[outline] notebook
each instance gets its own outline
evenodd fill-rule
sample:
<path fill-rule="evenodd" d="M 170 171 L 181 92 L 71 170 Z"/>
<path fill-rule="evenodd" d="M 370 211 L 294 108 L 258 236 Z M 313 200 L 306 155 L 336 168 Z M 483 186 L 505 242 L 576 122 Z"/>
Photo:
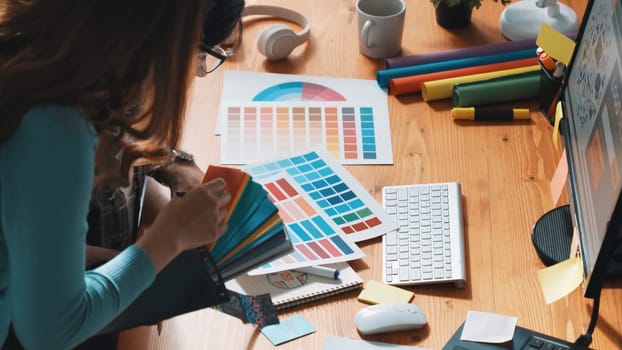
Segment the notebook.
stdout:
<path fill-rule="evenodd" d="M 241 294 L 254 295 L 269 293 L 276 309 L 280 310 L 296 306 L 301 304 L 339 294 L 362 287 L 363 282 L 361 278 L 351 267 L 347 262 L 324 265 L 340 270 L 338 281 L 293 270 L 284 271 L 262 275 L 251 276 L 244 274 L 226 282 L 226 288 Z"/>

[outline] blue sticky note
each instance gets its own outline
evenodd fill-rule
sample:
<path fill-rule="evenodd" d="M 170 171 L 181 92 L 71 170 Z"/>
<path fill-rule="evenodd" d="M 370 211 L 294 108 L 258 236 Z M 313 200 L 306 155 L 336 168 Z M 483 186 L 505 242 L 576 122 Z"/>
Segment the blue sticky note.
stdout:
<path fill-rule="evenodd" d="M 261 329 L 261 331 L 275 346 L 283 343 L 312 333 L 316 331 L 310 323 L 304 319 L 302 315 L 295 315 L 291 317 L 280 321 L 280 323 L 266 326 Z"/>

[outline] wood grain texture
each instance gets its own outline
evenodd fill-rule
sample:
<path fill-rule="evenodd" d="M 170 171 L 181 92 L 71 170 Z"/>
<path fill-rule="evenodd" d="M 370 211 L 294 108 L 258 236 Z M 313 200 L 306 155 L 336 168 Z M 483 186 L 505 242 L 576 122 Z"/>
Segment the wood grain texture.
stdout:
<path fill-rule="evenodd" d="M 376 199 L 381 200 L 381 188 L 386 185 L 429 182 L 458 181 L 462 186 L 468 283 L 463 290 L 446 285 L 408 288 L 416 293 L 415 301 L 427 314 L 430 324 L 422 330 L 371 336 L 365 339 L 440 349 L 464 319 L 469 309 L 517 316 L 519 325 L 571 341 L 587 329 L 592 303 L 578 290 L 552 305 L 545 305 L 536 277 L 536 271 L 543 267 L 534 250 L 529 236 L 532 225 L 542 214 L 553 208 L 550 195 L 550 181 L 561 153 L 552 146 L 552 127 L 536 110 L 538 101 L 526 101 L 520 105 L 532 108 L 532 118 L 528 123 L 460 124 L 452 122 L 449 112 L 452 106 L 449 101 L 424 102 L 419 94 L 388 98 L 394 158 L 393 166 L 352 166 L 346 167 Z M 244 42 L 238 54 L 213 73 L 195 82 L 182 147 L 193 153 L 202 168 L 219 161 L 220 141 L 214 131 L 224 71 L 230 69 L 351 78 L 375 79 L 375 72 L 383 67 L 383 61 L 369 59 L 359 54 L 354 0 L 272 1 L 248 0 L 248 3 L 279 4 L 305 13 L 312 20 L 311 41 L 297 48 L 287 60 L 274 63 L 265 61 L 256 49 L 257 35 L 266 25 L 279 22 L 271 19 L 245 21 Z M 158 336 L 154 327 L 143 327 L 123 332 L 117 349 L 273 349 L 272 345 L 256 328 L 213 310 L 207 309 L 180 316 L 164 322 L 162 334 Z M 402 46 L 405 55 L 505 41 L 498 29 L 499 16 L 503 8 L 500 4 L 487 0 L 479 10 L 473 12 L 472 25 L 465 29 L 448 31 L 435 24 L 433 7 L 428 0 L 405 0 L 407 5 L 406 22 Z M 356 300 L 356 291 L 280 313 L 281 319 L 300 313 L 318 329 L 316 333 L 279 346 L 279 349 L 321 349 L 326 334 L 360 339 L 353 322 L 354 314 L 364 305 Z M 596 349 L 619 349 L 622 339 L 618 333 L 622 328 L 622 283 L 613 282 L 603 292 L 600 317 L 592 346 Z M 377 238 L 360 244 L 367 256 L 351 263 L 364 280 L 381 280 L 381 240 Z M 565 1 L 582 17 L 586 4 L 584 0 Z"/>

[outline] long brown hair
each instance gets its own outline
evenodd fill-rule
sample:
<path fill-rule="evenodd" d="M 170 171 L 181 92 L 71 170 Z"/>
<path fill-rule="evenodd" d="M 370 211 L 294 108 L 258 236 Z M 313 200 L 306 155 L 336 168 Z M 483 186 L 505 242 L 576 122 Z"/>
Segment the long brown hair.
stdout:
<path fill-rule="evenodd" d="M 163 159 L 178 142 L 183 124 L 187 94 L 195 68 L 193 64 L 199 42 L 205 4 L 200 0 L 7 0 L 4 6 L 0 27 L 0 143 L 12 135 L 26 112 L 35 105 L 54 104 L 77 107 L 96 128 L 100 141 L 95 158 L 97 174 L 101 180 L 127 179 L 130 167 L 138 158 Z"/>

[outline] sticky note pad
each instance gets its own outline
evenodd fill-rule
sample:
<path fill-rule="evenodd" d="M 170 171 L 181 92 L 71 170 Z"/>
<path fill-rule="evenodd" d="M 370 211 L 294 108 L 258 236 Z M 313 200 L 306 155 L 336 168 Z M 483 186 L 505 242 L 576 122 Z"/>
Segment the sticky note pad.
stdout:
<path fill-rule="evenodd" d="M 550 26 L 545 22 L 543 22 L 536 40 L 536 44 L 552 57 L 566 65 L 568 65 L 572 57 L 575 45 L 574 41 Z"/>
<path fill-rule="evenodd" d="M 561 156 L 551 181 L 550 187 L 551 189 L 552 202 L 553 206 L 557 206 L 557 204 L 565 187 L 567 180 L 569 171 L 568 166 L 565 148 L 562 152 Z"/>
<path fill-rule="evenodd" d="M 389 285 L 373 280 L 369 280 L 366 284 L 364 288 L 358 296 L 358 300 L 367 303 L 373 304 L 393 302 L 408 302 L 413 298 L 414 294 L 413 292 L 394 286 Z"/>
<path fill-rule="evenodd" d="M 517 321 L 517 317 L 500 315 L 493 313 L 474 311 L 468 311 L 467 315 L 460 338 L 461 340 L 478 342 L 493 343 L 501 343 L 510 341 L 513 337 Z"/>
<path fill-rule="evenodd" d="M 261 331 L 275 346 L 283 343 L 312 333 L 316 331 L 310 323 L 300 315 L 295 315 L 291 317 L 280 321 L 280 323 L 266 326 L 261 329 Z"/>
<path fill-rule="evenodd" d="M 553 144 L 556 149 L 558 148 L 558 136 L 560 132 L 559 130 L 561 119 L 563 119 L 563 112 L 562 105 L 560 101 L 558 101 L 556 105 L 555 119 L 553 131 Z"/>
<path fill-rule="evenodd" d="M 566 260 L 538 271 L 538 277 L 547 305 L 558 300 L 567 295 L 578 287 L 581 283 L 583 279 L 583 272 L 581 259 L 577 256 Z"/>

